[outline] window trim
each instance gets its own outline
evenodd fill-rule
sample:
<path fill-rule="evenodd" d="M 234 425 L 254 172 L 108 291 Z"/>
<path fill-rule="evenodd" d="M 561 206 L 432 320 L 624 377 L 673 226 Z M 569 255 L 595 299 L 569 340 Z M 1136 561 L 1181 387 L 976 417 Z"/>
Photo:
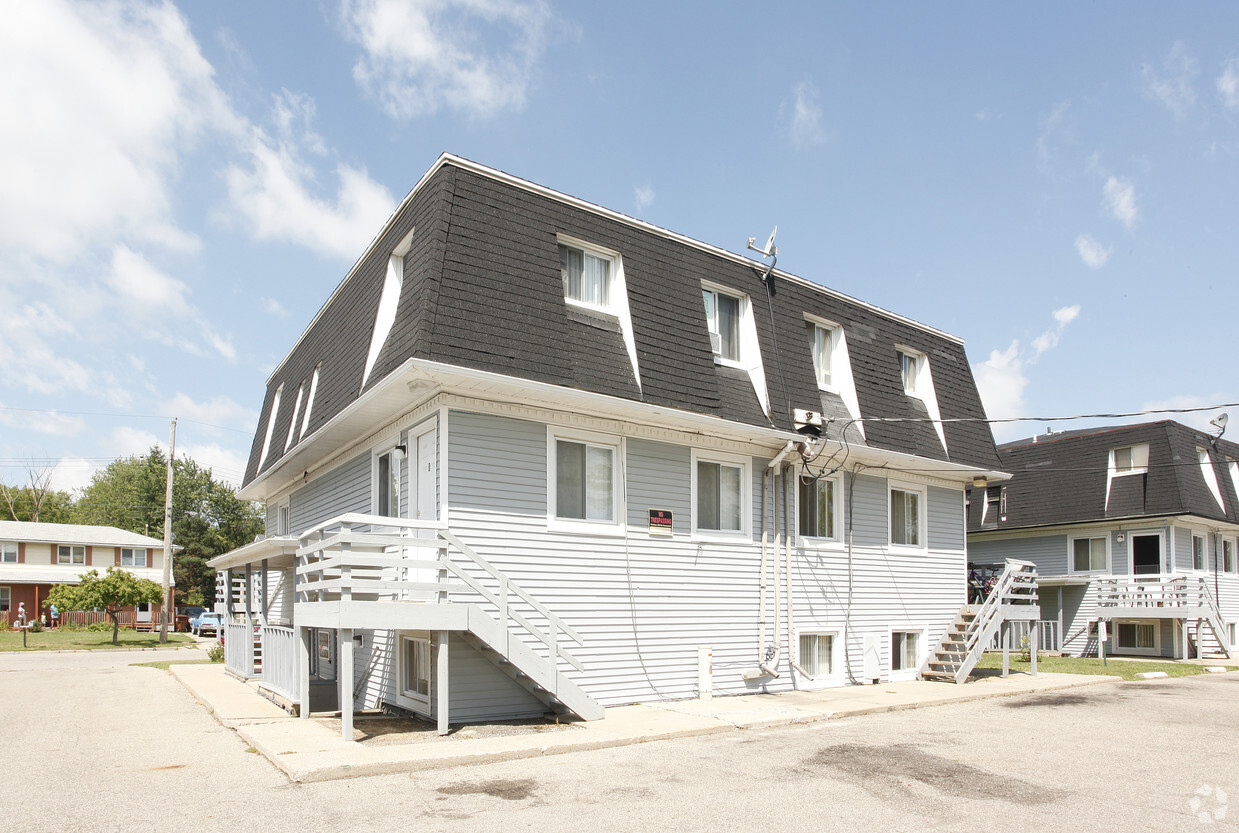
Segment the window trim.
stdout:
<path fill-rule="evenodd" d="M 924 370 L 926 358 L 921 352 L 904 347 L 896 347 L 898 353 L 901 384 L 905 394 L 923 399 L 925 392 L 921 390 L 920 378 Z M 906 359 L 912 362 L 914 371 L 910 377 L 904 371 L 904 363 Z"/>
<path fill-rule="evenodd" d="M 1130 445 L 1112 448 L 1109 452 L 1109 467 L 1112 477 L 1120 477 L 1147 473 L 1148 469 L 1149 443 L 1134 443 Z M 1117 454 L 1121 451 L 1130 451 L 1132 464 L 1129 468 L 1122 470 L 1118 469 Z M 1135 462 L 1138 457 L 1136 449 L 1143 449 L 1143 455 L 1144 464 L 1138 466 Z"/>
<path fill-rule="evenodd" d="M 810 326 L 811 340 L 811 356 L 813 363 L 815 381 L 819 390 L 838 393 L 842 388 L 837 382 L 838 374 L 835 367 L 839 362 L 841 350 L 839 342 L 842 334 L 840 325 L 806 314 L 805 319 Z M 818 347 L 818 336 L 819 332 L 824 334 L 827 344 L 824 352 L 829 364 L 829 378 L 824 381 L 822 377 L 822 370 Z"/>
<path fill-rule="evenodd" d="M 1225 510 L 1225 505 L 1217 478 L 1212 457 L 1207 449 L 1199 446 L 1196 448 L 1198 461 L 1203 479 L 1208 490 L 1216 502 L 1218 507 Z"/>
<path fill-rule="evenodd" d="M 371 502 L 372 514 L 376 516 L 401 518 L 400 509 L 402 502 L 404 483 L 404 479 L 401 465 L 407 457 L 407 453 L 401 454 L 397 446 L 401 445 L 398 438 L 388 444 L 377 449 L 372 454 L 371 491 Z M 391 514 L 384 511 L 380 504 L 380 473 L 381 467 L 380 458 L 390 455 L 394 464 L 396 514 Z"/>
<path fill-rule="evenodd" d="M 927 494 L 928 490 L 925 485 L 897 480 L 888 480 L 886 489 L 887 501 L 886 523 L 887 533 L 887 544 L 890 549 L 902 552 L 924 553 L 928 551 Z M 893 491 L 918 494 L 918 544 L 895 543 L 894 538 L 893 515 L 894 507 Z"/>
<path fill-rule="evenodd" d="M 11 599 L 12 595 L 11 591 L 11 587 L 7 585 L 0 586 L 0 612 L 9 612 L 12 608 L 12 603 Z"/>
<path fill-rule="evenodd" d="M 1112 628 L 1107 628 L 1108 634 L 1108 640 L 1111 644 L 1113 653 L 1121 652 L 1125 654 L 1159 656 L 1161 651 L 1161 633 L 1160 620 L 1117 619 L 1113 621 Z M 1153 647 L 1125 647 L 1120 644 L 1119 632 L 1122 625 L 1151 627 L 1153 636 Z"/>
<path fill-rule="evenodd" d="M 601 305 L 570 297 L 566 283 L 563 288 L 564 301 L 568 304 L 613 317 L 619 317 L 619 305 L 617 301 L 617 293 L 624 285 L 622 278 L 622 255 L 617 251 L 565 234 L 557 234 L 557 254 L 559 247 L 574 249 L 596 258 L 607 261 L 610 265 L 608 271 L 605 304 Z"/>
<path fill-rule="evenodd" d="M 433 658 L 433 646 L 428 636 L 400 633 L 398 639 L 396 700 L 399 705 L 429 713 L 433 684 L 434 663 Z M 406 670 L 406 646 L 410 643 L 423 645 L 423 659 L 427 694 L 423 695 L 405 688 Z"/>
<path fill-rule="evenodd" d="M 20 559 L 20 550 L 19 543 L 15 541 L 0 541 L 0 563 L 19 563 Z M 6 550 L 12 546 L 12 559 L 5 557 Z"/>
<path fill-rule="evenodd" d="M 60 565 L 79 566 L 86 566 L 86 549 L 85 545 L 57 545 L 57 559 L 56 563 Z M 64 548 L 70 551 L 68 560 L 63 560 L 61 552 Z M 81 549 L 81 560 L 76 560 L 76 554 L 72 551 Z"/>
<path fill-rule="evenodd" d="M 1107 533 L 1103 532 L 1096 534 L 1084 534 L 1072 536 L 1068 536 L 1067 559 L 1068 574 L 1075 575 L 1110 575 L 1112 570 L 1112 551 L 1111 536 Z M 1076 569 L 1074 560 L 1075 544 L 1076 540 L 1095 540 L 1093 539 L 1103 540 L 1105 547 L 1105 566 L 1099 570 L 1090 569 L 1081 571 Z M 1091 550 L 1090 552 L 1090 565 L 1091 563 Z"/>
<path fill-rule="evenodd" d="M 276 502 L 276 519 L 275 532 L 276 536 L 282 537 L 291 535 L 291 504 L 289 496 Z"/>
<path fill-rule="evenodd" d="M 795 673 L 798 683 L 807 687 L 822 687 L 838 684 L 842 677 L 842 668 L 843 664 L 840 660 L 840 649 L 842 645 L 841 632 L 836 628 L 812 627 L 798 630 L 796 636 L 796 665 L 804 670 L 803 674 L 796 668 Z M 801 641 L 807 637 L 827 637 L 831 638 L 831 668 L 825 673 L 813 673 L 806 666 L 805 659 L 801 649 Z"/>
<path fill-rule="evenodd" d="M 1208 550 L 1209 550 L 1207 537 L 1203 534 L 1191 530 L 1191 553 L 1192 563 L 1190 569 L 1195 572 L 1208 572 Z M 1200 566 L 1197 566 L 1197 551 L 1196 542 L 1200 541 Z"/>
<path fill-rule="evenodd" d="M 547 426 L 547 527 L 549 531 L 570 532 L 604 535 L 625 535 L 627 512 L 625 486 L 626 481 L 624 463 L 626 452 L 624 438 L 601 433 Z M 558 494 L 557 444 L 560 441 L 610 449 L 612 453 L 612 498 L 613 518 L 609 520 L 599 520 L 563 518 L 557 516 Z"/>
<path fill-rule="evenodd" d="M 714 351 L 712 340 L 711 347 L 715 363 L 723 366 L 747 369 L 750 363 L 750 358 L 746 335 L 751 308 L 750 300 L 748 295 L 718 284 L 703 281 L 701 287 L 703 296 L 707 292 L 716 295 L 715 311 L 717 320 L 717 296 L 722 295 L 737 301 L 736 342 L 736 358 L 732 359 L 721 355 L 721 334 L 714 329 L 717 323 L 706 317 L 707 331 L 710 335 L 720 335 L 720 351 Z"/>
<path fill-rule="evenodd" d="M 738 454 L 693 448 L 690 454 L 690 500 L 691 534 L 693 540 L 707 540 L 740 542 L 750 540 L 753 520 L 752 491 L 752 458 Z M 740 505 L 740 530 L 722 530 L 698 528 L 698 464 L 705 462 L 741 468 L 739 501 Z"/>
<path fill-rule="evenodd" d="M 886 659 L 886 669 L 889 681 L 911 680 L 916 678 L 928 654 L 928 627 L 921 625 L 900 625 L 888 627 L 888 649 Z M 916 634 L 918 643 L 915 667 L 895 669 L 894 665 L 895 649 L 895 637 L 896 633 L 911 634 Z"/>
<path fill-rule="evenodd" d="M 1237 552 L 1237 546 L 1236 539 L 1232 538 L 1222 537 L 1222 573 L 1234 573 L 1239 572 L 1239 552 Z M 1227 555 L 1227 550 L 1229 550 L 1229 558 Z"/>
<path fill-rule="evenodd" d="M 843 491 L 841 478 L 837 475 L 826 477 L 818 478 L 815 484 L 825 482 L 833 484 L 831 503 L 833 511 L 834 527 L 833 534 L 829 536 L 819 535 L 810 535 L 800 532 L 803 515 L 803 508 L 800 498 L 803 474 L 799 474 L 796 479 L 796 514 L 795 521 L 798 538 L 806 543 L 815 544 L 839 544 L 842 540 L 842 508 Z"/>
<path fill-rule="evenodd" d="M 124 567 L 143 568 L 150 566 L 150 556 L 148 548 L 130 547 L 120 547 L 120 566 Z M 142 563 L 138 565 L 136 556 L 138 552 L 142 552 Z M 127 550 L 129 553 L 129 562 L 126 564 L 125 555 Z"/>

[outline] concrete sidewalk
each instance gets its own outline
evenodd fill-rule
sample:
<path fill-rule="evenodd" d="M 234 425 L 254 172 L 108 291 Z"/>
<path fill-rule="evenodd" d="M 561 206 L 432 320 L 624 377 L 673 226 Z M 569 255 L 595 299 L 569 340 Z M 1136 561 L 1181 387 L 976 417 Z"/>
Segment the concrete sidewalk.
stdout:
<path fill-rule="evenodd" d="M 253 682 L 245 683 L 226 673 L 222 665 L 172 665 L 170 670 L 222 724 L 231 728 L 295 782 L 308 782 L 503 761 L 744 729 L 762 728 L 1120 681 L 1118 677 L 1058 674 L 985 676 L 961 686 L 950 683 L 919 681 L 762 695 L 745 695 L 607 708 L 605 720 L 573 723 L 547 731 L 478 738 L 466 728 L 445 737 L 427 736 L 410 743 L 345 742 L 328 719 L 296 719 L 262 696 Z"/>

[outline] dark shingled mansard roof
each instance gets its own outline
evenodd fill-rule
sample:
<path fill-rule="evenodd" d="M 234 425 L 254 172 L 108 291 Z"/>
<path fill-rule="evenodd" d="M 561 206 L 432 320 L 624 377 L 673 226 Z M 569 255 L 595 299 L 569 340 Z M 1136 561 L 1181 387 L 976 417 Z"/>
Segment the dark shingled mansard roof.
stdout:
<path fill-rule="evenodd" d="M 926 418 L 924 403 L 902 391 L 897 345 L 927 355 L 940 410 L 944 423 L 948 454 L 929 422 L 866 422 L 865 435 L 870 446 L 993 470 L 999 464 L 962 342 L 942 333 L 776 270 L 771 309 L 759 264 L 446 154 L 407 198 L 270 378 L 245 477 L 247 484 L 256 478 L 275 391 L 284 389 L 263 471 L 279 464 L 299 391 L 321 369 L 307 437 L 361 396 L 363 372 L 390 253 L 413 229 L 396 319 L 367 382 L 368 389 L 412 357 L 704 414 L 753 425 L 792 430 L 788 406 L 847 417 L 841 400 L 816 386 L 805 313 L 840 324 L 845 332 L 862 417 Z M 565 303 L 556 235 L 562 234 L 621 253 L 640 374 L 639 387 L 616 321 L 584 312 Z M 764 414 L 746 372 L 714 363 L 701 295 L 702 280 L 725 286 L 751 298 L 770 399 L 770 419 Z"/>
<path fill-rule="evenodd" d="M 970 489 L 968 532 L 1013 529 L 1129 518 L 1187 515 L 1239 523 L 1239 501 L 1228 463 L 1239 458 L 1239 445 L 1225 440 L 1214 441 L 1214 437 L 1170 420 L 1143 424 L 1087 429 L 1041 436 L 999 446 L 1000 469 L 1013 475 L 1005 484 L 988 486 L 992 493 L 1006 488 L 1006 516 L 995 519 L 991 513 L 982 525 L 983 489 Z M 1107 483 L 1110 450 L 1143 444 L 1149 445 L 1148 472 L 1114 477 L 1107 506 Z M 1206 448 L 1225 507 L 1220 507 L 1209 490 L 1199 464 L 1197 450 Z"/>

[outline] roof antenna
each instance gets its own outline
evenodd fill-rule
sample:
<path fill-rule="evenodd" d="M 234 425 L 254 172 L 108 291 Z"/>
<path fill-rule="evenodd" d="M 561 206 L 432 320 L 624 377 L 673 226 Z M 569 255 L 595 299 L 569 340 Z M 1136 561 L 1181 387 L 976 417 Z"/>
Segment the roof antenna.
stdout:
<path fill-rule="evenodd" d="M 763 282 L 767 282 L 777 262 L 778 249 L 774 245 L 775 238 L 777 234 L 777 225 L 776 225 L 763 248 L 758 248 L 755 244 L 756 238 L 750 237 L 747 241 L 746 248 L 753 251 L 759 252 L 765 258 L 771 258 L 771 261 L 762 277 Z"/>
<path fill-rule="evenodd" d="M 1227 426 L 1228 420 L 1228 414 L 1224 412 L 1210 422 L 1211 425 L 1218 429 L 1218 433 L 1212 438 L 1211 443 L 1215 452 L 1217 451 L 1217 442 L 1223 435 Z"/>

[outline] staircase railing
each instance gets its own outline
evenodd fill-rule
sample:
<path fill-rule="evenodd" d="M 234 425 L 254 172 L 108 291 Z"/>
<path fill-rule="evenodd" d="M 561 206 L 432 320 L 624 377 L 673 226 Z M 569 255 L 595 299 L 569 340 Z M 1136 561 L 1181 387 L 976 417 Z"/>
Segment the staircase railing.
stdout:
<path fill-rule="evenodd" d="M 1204 576 L 1158 575 L 1142 579 L 1128 578 L 1102 578 L 1097 580 L 1099 618 L 1110 619 L 1113 615 L 1107 615 L 1107 609 L 1124 608 L 1124 612 L 1138 618 L 1142 609 L 1149 609 L 1150 616 L 1156 608 L 1160 618 L 1202 619 L 1208 623 L 1217 643 L 1228 656 L 1233 650 L 1222 615 Z M 1165 617 L 1167 613 L 1183 615 Z"/>
<path fill-rule="evenodd" d="M 440 523 L 347 513 L 310 529 L 301 536 L 294 574 L 294 604 L 333 601 L 417 601 L 433 604 L 464 602 L 478 604 L 501 623 L 500 644 L 491 646 L 506 655 L 511 637 L 540 644 L 551 663 L 561 659 L 580 672 L 585 666 L 560 644 L 563 637 L 582 645 L 581 635 Z"/>
<path fill-rule="evenodd" d="M 980 607 L 965 606 L 963 612 L 967 614 L 963 632 L 947 630 L 937 648 L 920 669 L 923 676 L 932 673 L 934 664 L 953 666 L 948 672 L 958 684 L 964 682 L 996 635 L 1001 624 L 1009 618 L 1018 620 L 1039 619 L 1036 566 L 1030 562 L 1007 559 L 1004 570 Z M 1012 607 L 1023 609 L 1020 615 L 1014 617 Z M 948 645 L 963 644 L 961 649 L 948 649 Z M 946 654 L 958 659 L 942 660 Z"/>

